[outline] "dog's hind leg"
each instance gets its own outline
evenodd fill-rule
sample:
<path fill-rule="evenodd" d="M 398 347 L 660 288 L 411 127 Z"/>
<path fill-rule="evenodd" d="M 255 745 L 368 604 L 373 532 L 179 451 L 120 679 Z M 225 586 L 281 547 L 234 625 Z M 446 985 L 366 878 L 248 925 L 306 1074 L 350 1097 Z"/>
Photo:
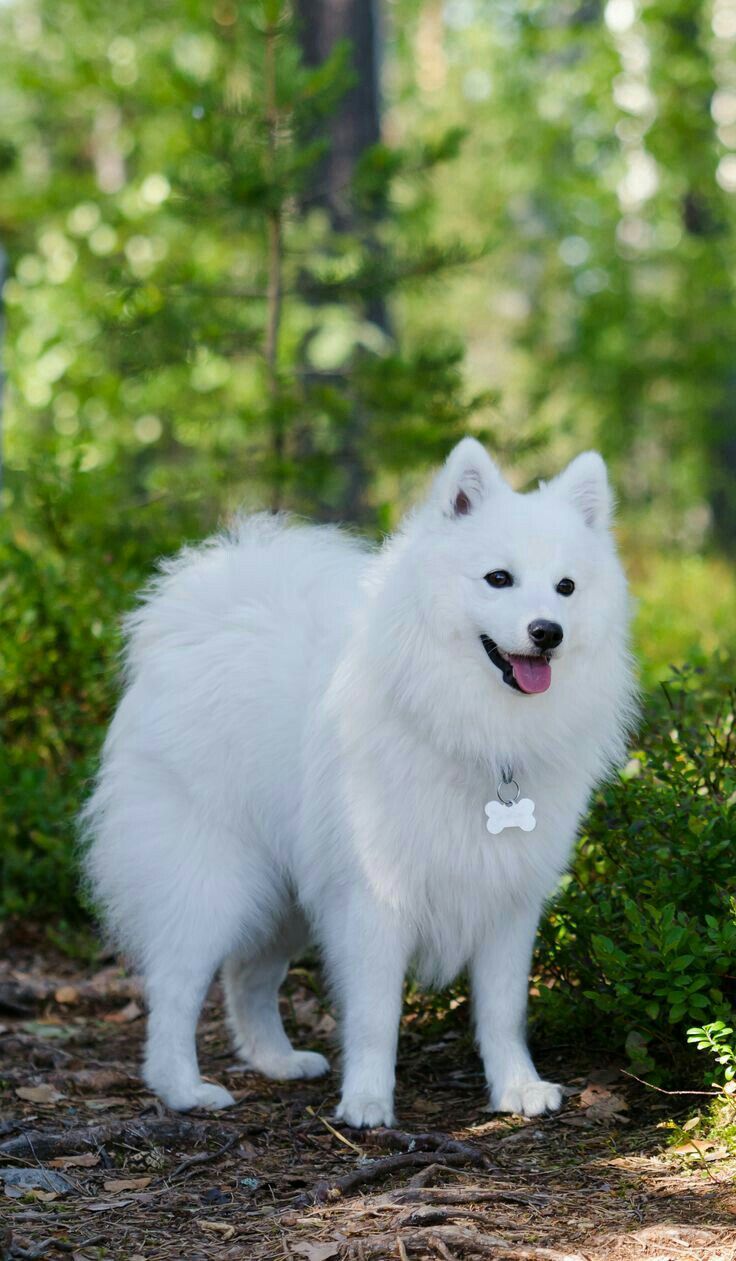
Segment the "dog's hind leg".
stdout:
<path fill-rule="evenodd" d="M 286 1034 L 279 1011 L 278 992 L 287 971 L 289 958 L 304 941 L 296 942 L 293 937 L 290 941 L 285 935 L 256 954 L 242 949 L 232 953 L 225 962 L 222 971 L 229 1025 L 237 1055 L 250 1067 L 271 1079 L 282 1080 L 317 1077 L 329 1070 L 329 1062 L 319 1053 L 294 1049 Z"/>
<path fill-rule="evenodd" d="M 167 890 L 155 921 L 155 938 L 148 941 L 145 956 L 145 980 L 149 1009 L 148 1028 L 143 1076 L 147 1084 L 172 1109 L 184 1111 L 195 1108 L 217 1109 L 233 1105 L 234 1099 L 224 1087 L 201 1080 L 196 1053 L 196 1025 L 211 980 L 224 958 L 241 938 L 244 906 L 233 890 L 237 883 L 222 867 L 218 870 L 179 872 L 175 887 Z"/>
<path fill-rule="evenodd" d="M 177 857 L 172 853 L 165 867 L 166 879 L 156 883 L 151 872 L 140 871 L 139 935 L 149 1013 L 143 1076 L 148 1086 L 172 1109 L 184 1111 L 194 1108 L 218 1109 L 232 1105 L 234 1101 L 227 1089 L 201 1079 L 197 1060 L 196 1030 L 199 1014 L 211 980 L 224 959 L 244 937 L 249 927 L 249 903 L 242 871 L 232 848 L 228 852 L 227 839 L 209 836 L 209 848 L 189 842 Z"/>
<path fill-rule="evenodd" d="M 217 1084 L 203 1081 L 200 1076 L 196 1048 L 196 1029 L 199 1013 L 211 980 L 221 960 L 212 953 L 194 958 L 180 952 L 176 956 L 173 951 L 166 959 L 158 959 L 146 982 L 149 1005 L 148 1029 L 143 1074 L 146 1084 L 171 1108 L 180 1112 L 195 1108 L 216 1109 L 231 1106 L 235 1101 L 228 1091 Z"/>

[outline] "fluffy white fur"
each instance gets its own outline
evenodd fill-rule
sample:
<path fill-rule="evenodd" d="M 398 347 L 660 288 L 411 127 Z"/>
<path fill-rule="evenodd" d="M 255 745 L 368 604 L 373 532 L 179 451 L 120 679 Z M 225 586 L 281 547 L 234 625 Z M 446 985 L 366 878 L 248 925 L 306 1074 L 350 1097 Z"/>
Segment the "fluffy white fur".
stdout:
<path fill-rule="evenodd" d="M 222 966 L 229 1022 L 237 1052 L 251 1066 L 274 1079 L 318 1075 L 329 1068 L 321 1054 L 293 1049 L 278 1017 L 278 991 L 290 957 L 316 938 L 341 1007 L 345 1073 L 338 1116 L 356 1126 L 392 1123 L 395 1055 L 404 976 L 412 963 L 425 979 L 442 985 L 467 966 L 471 977 L 477 1035 L 495 1109 L 533 1115 L 560 1104 L 561 1088 L 539 1079 L 526 1048 L 524 1027 L 530 955 L 540 911 L 563 871 L 592 788 L 622 754 L 634 693 L 627 649 L 628 596 L 609 527 L 611 505 L 604 464 L 596 453 L 581 454 L 557 479 L 526 495 L 514 494 L 481 445 L 466 438 L 454 449 L 425 502 L 377 552 L 341 532 L 261 515 L 240 520 L 231 531 L 167 563 L 128 622 L 127 686 L 105 743 L 99 780 L 85 812 L 89 874 L 110 925 L 145 974 L 150 1013 L 144 1077 L 172 1108 L 224 1107 L 233 1101 L 225 1089 L 200 1079 L 194 1039 L 199 1010 L 214 972 Z M 480 643 L 484 632 L 508 652 L 530 653 L 527 625 L 536 618 L 555 620 L 564 630 L 547 693 L 527 696 L 510 688 Z M 484 810 L 507 764 L 536 808 L 537 830 L 487 834 Z M 496 591 L 483 577 L 497 568 L 510 571 L 515 585 Z M 575 594 L 565 598 L 554 590 L 563 576 L 575 580 Z"/>

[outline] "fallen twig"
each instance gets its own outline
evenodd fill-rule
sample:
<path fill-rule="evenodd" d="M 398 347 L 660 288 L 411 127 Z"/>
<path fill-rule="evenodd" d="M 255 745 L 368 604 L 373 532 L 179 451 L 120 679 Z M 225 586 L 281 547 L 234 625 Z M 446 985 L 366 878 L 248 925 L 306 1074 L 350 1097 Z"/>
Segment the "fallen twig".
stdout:
<path fill-rule="evenodd" d="M 436 1205 L 422 1207 L 402 1216 L 397 1223 L 400 1227 L 425 1227 L 445 1224 L 459 1218 L 477 1222 L 484 1226 L 488 1224 L 488 1219 L 481 1213 L 459 1206 L 450 1206 L 444 1207 Z"/>
<path fill-rule="evenodd" d="M 377 1181 L 401 1169 L 441 1163 L 446 1166 L 455 1167 L 471 1164 L 486 1166 L 487 1160 L 484 1154 L 476 1150 L 471 1154 L 464 1152 L 428 1152 L 424 1151 L 402 1152 L 380 1159 L 361 1162 L 355 1169 L 340 1177 L 322 1180 L 315 1185 L 313 1189 L 298 1198 L 297 1205 L 304 1206 L 314 1203 L 323 1203 L 367 1183 Z"/>
<path fill-rule="evenodd" d="M 447 1168 L 436 1162 L 421 1169 L 409 1178 L 407 1184 L 408 1188 L 421 1188 L 430 1187 L 437 1178 L 445 1173 Z"/>
<path fill-rule="evenodd" d="M 21 1261 L 39 1261 L 40 1258 L 45 1257 L 52 1248 L 65 1253 L 80 1251 L 105 1241 L 108 1236 L 99 1234 L 80 1242 L 74 1243 L 55 1239 L 51 1237 L 44 1239 L 32 1247 L 25 1248 L 11 1241 L 9 1257 Z"/>
<path fill-rule="evenodd" d="M 369 1131 L 349 1130 L 350 1135 L 359 1135 L 365 1147 L 373 1146 L 410 1152 L 423 1151 L 451 1152 L 457 1154 L 465 1154 L 471 1160 L 477 1156 L 484 1156 L 482 1150 L 476 1144 L 453 1139 L 445 1133 L 434 1131 L 413 1133 L 396 1129 L 379 1128 Z"/>
<path fill-rule="evenodd" d="M 154 1117 L 149 1120 L 120 1121 L 51 1133 L 30 1129 L 17 1137 L 0 1142 L 0 1156 L 42 1160 L 66 1154 L 98 1149 L 107 1142 L 133 1143 L 151 1140 L 162 1147 L 171 1146 L 180 1141 L 189 1142 L 215 1138 L 226 1142 L 233 1132 L 207 1122 Z M 239 1126 L 238 1138 L 244 1133 Z"/>
<path fill-rule="evenodd" d="M 12 1014 L 25 1015 L 42 1003 L 52 1000 L 61 1001 L 62 1005 L 75 1005 L 80 1002 L 109 1003 L 122 999 L 140 999 L 142 991 L 141 977 L 111 976 L 104 972 L 94 978 L 71 984 L 62 978 L 22 976 L 16 979 L 4 979 L 0 984 L 0 1009 Z M 58 993 L 61 999 L 55 999 Z"/>
<path fill-rule="evenodd" d="M 329 1121 L 314 1110 L 311 1106 L 307 1106 L 306 1112 L 315 1119 L 320 1121 L 330 1133 L 345 1145 L 349 1147 L 353 1150 L 361 1157 L 365 1156 L 364 1150 L 344 1134 L 335 1128 Z"/>
<path fill-rule="evenodd" d="M 712 1091 L 688 1090 L 669 1090 L 648 1082 L 632 1073 L 623 1069 L 619 1069 L 621 1073 L 635 1080 L 646 1087 L 669 1096 L 683 1095 L 684 1096 L 701 1096 L 714 1097 L 720 1095 L 722 1092 L 718 1090 Z"/>
<path fill-rule="evenodd" d="M 241 1139 L 241 1133 L 236 1133 L 231 1136 L 220 1148 L 213 1152 L 203 1152 L 184 1159 L 164 1181 L 170 1182 L 178 1178 L 181 1174 L 195 1166 L 201 1166 L 216 1161 L 232 1148 Z"/>
<path fill-rule="evenodd" d="M 408 1187 L 389 1193 L 385 1200 L 398 1204 L 409 1204 L 413 1203 L 458 1205 L 470 1203 L 488 1203 L 496 1201 L 522 1204 L 526 1206 L 533 1206 L 548 1203 L 551 1197 L 542 1193 L 527 1193 L 503 1190 L 496 1190 L 478 1187 Z"/>

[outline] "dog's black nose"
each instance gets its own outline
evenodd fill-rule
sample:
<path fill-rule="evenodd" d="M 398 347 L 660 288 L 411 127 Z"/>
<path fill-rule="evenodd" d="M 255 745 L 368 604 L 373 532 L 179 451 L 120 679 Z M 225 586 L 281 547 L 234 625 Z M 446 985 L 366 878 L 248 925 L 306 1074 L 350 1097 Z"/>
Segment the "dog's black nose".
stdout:
<path fill-rule="evenodd" d="M 557 623 L 543 619 L 537 619 L 528 624 L 528 633 L 535 646 L 542 651 L 548 651 L 555 648 L 563 641 L 563 628 Z"/>

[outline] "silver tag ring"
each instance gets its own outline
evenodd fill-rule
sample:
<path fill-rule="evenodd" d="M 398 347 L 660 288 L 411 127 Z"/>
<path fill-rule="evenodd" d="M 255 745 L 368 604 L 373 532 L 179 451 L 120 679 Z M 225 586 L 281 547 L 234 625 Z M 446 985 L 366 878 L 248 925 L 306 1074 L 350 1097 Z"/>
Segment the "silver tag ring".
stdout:
<path fill-rule="evenodd" d="M 520 788 L 518 782 L 512 778 L 508 779 L 504 778 L 497 788 L 497 795 L 499 802 L 508 807 L 510 807 L 517 802 L 520 796 Z M 512 790 L 513 794 L 509 800 L 502 793 L 503 789 L 508 789 Z"/>

